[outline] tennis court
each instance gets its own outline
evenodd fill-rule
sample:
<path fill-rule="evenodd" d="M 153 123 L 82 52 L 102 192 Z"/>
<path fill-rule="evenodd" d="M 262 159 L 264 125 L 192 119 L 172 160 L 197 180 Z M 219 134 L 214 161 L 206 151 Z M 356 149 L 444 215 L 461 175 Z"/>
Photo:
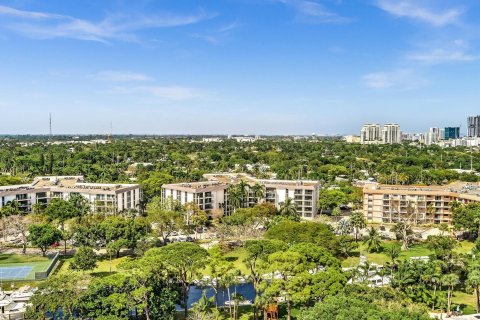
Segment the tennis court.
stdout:
<path fill-rule="evenodd" d="M 33 270 L 33 266 L 20 266 L 16 267 L 0 267 L 0 279 L 5 280 L 5 279 L 12 280 L 24 279 L 28 279 L 29 275 L 32 271 Z"/>
<path fill-rule="evenodd" d="M 39 272 L 43 272 L 47 270 L 52 262 L 49 258 L 33 255 L 4 254 L 0 254 L 0 280 L 4 281 L 9 280 L 15 280 L 19 281 L 26 280 L 36 280 L 35 274 Z"/>

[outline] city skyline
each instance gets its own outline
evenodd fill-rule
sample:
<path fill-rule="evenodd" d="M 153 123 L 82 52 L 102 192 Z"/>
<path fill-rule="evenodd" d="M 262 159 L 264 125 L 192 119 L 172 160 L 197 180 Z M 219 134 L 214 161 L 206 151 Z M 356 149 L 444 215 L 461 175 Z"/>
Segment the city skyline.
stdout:
<path fill-rule="evenodd" d="M 335 0 L 242 0 L 222 2 L 164 1 L 137 1 L 133 4 L 126 1 L 53 1 L 45 2 L 0 0 L 1 59 L 0 74 L 0 110 L 10 118 L 0 126 L 1 134 L 48 134 L 49 113 L 52 113 L 53 134 L 64 133 L 75 134 L 108 133 L 113 122 L 113 133 L 166 134 L 356 134 L 363 123 L 400 123 L 403 132 L 424 132 L 430 127 L 460 126 L 465 135 L 467 116 L 479 114 L 477 93 L 479 48 L 475 43 L 480 36 L 476 30 L 479 4 L 468 1 L 398 1 L 382 0 L 351 3 Z"/>

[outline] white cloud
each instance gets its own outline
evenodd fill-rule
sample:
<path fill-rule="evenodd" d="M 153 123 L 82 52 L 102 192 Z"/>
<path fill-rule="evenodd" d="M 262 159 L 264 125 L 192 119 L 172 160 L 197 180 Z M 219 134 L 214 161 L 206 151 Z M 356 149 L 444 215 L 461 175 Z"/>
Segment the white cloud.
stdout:
<path fill-rule="evenodd" d="M 315 1 L 311 0 L 274 0 L 275 2 L 279 2 L 294 8 L 300 17 L 305 19 L 310 22 L 329 23 L 344 23 L 352 21 L 350 18 L 344 17 L 329 10 L 319 3 Z"/>
<path fill-rule="evenodd" d="M 150 93 L 154 96 L 162 99 L 179 101 L 182 100 L 190 100 L 203 97 L 206 95 L 199 90 L 195 88 L 178 86 L 144 86 L 142 87 L 138 87 L 138 90 Z"/>
<path fill-rule="evenodd" d="M 453 62 L 467 62 L 474 61 L 480 59 L 480 56 L 475 56 L 458 49 L 448 50 L 450 49 L 434 49 L 428 52 L 418 53 L 413 53 L 408 56 L 408 59 L 428 64 L 437 64 Z"/>
<path fill-rule="evenodd" d="M 196 33 L 194 33 L 190 35 L 193 38 L 203 40 L 212 44 L 217 44 L 221 41 L 216 36 L 212 35 Z"/>
<path fill-rule="evenodd" d="M 462 13 L 462 10 L 458 8 L 452 8 L 444 10 L 437 10 L 419 5 L 420 0 L 378 0 L 377 3 L 378 7 L 387 12 L 397 17 L 404 17 L 422 21 L 437 27 L 453 24 L 457 23 Z"/>
<path fill-rule="evenodd" d="M 469 53 L 469 43 L 463 39 L 457 39 L 448 43 L 439 42 L 428 44 L 421 44 L 419 50 L 412 52 L 407 55 L 407 59 L 429 65 L 460 62 L 469 62 L 479 60 L 480 56 Z"/>
<path fill-rule="evenodd" d="M 0 15 L 5 16 L 13 21 L 3 22 L 8 28 L 29 37 L 42 39 L 59 38 L 70 38 L 82 40 L 87 40 L 103 42 L 107 42 L 112 39 L 116 40 L 131 41 L 135 40 L 135 32 L 144 29 L 160 28 L 180 26 L 194 24 L 210 18 L 214 16 L 202 10 L 197 13 L 188 15 L 178 15 L 165 13 L 147 16 L 130 14 L 126 15 L 119 14 L 106 16 L 103 20 L 96 22 L 90 21 L 69 16 L 40 12 L 24 11 L 4 6 L 0 6 Z"/>
<path fill-rule="evenodd" d="M 190 100 L 207 98 L 209 96 L 204 91 L 196 88 L 185 86 L 170 86 L 153 85 L 149 86 L 115 87 L 110 89 L 109 93 L 115 94 L 136 95 L 134 96 L 143 95 L 148 95 L 155 98 L 162 100 L 175 101 L 183 101 Z"/>
<path fill-rule="evenodd" d="M 384 72 L 376 72 L 368 74 L 363 76 L 363 80 L 366 86 L 375 89 L 387 89 L 410 90 L 425 86 L 428 82 L 419 76 L 411 69 L 399 69 L 394 71 Z"/>
<path fill-rule="evenodd" d="M 219 28 L 211 32 L 203 33 L 194 33 L 190 35 L 192 37 L 196 39 L 204 40 L 205 41 L 212 44 L 218 44 L 220 43 L 228 37 L 232 31 L 242 26 L 243 25 L 236 21 L 222 26 Z"/>
<path fill-rule="evenodd" d="M 102 81 L 117 82 L 129 82 L 148 81 L 152 79 L 146 75 L 141 73 L 130 72 L 126 71 L 102 71 L 92 75 L 92 78 L 98 80 Z"/>
<path fill-rule="evenodd" d="M 66 16 L 60 15 L 41 12 L 25 11 L 24 11 L 1 5 L 0 6 L 0 14 L 3 15 L 7 15 L 21 18 L 34 19 L 64 19 L 65 17 Z"/>

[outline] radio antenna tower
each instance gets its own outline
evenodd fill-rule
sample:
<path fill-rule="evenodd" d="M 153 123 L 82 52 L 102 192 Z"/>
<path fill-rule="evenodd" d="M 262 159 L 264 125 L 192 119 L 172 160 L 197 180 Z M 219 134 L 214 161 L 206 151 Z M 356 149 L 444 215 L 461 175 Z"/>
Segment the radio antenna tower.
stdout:
<path fill-rule="evenodd" d="M 49 117 L 49 139 L 51 142 L 52 138 L 52 117 L 50 112 Z"/>
<path fill-rule="evenodd" d="M 111 121 L 110 123 L 110 131 L 108 135 L 107 134 L 107 139 L 109 143 L 111 143 L 113 138 L 113 126 Z"/>

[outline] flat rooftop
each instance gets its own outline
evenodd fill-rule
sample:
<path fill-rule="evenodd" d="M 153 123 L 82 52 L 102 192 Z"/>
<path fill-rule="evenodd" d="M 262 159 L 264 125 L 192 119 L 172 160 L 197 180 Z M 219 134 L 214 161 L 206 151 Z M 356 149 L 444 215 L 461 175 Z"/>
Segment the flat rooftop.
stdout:
<path fill-rule="evenodd" d="M 205 191 L 216 190 L 220 188 L 226 188 L 232 184 L 236 184 L 243 181 L 252 186 L 258 183 L 266 187 L 304 188 L 314 188 L 321 185 L 319 181 L 307 180 L 285 180 L 263 179 L 258 179 L 249 175 L 241 173 L 214 173 L 212 174 L 204 174 L 204 178 L 208 181 L 198 182 L 184 183 L 166 184 L 162 186 L 164 188 L 194 192 L 199 191 Z"/>
<path fill-rule="evenodd" d="M 204 191 L 210 189 L 227 188 L 228 185 L 225 183 L 214 181 L 206 181 L 202 182 L 195 182 L 185 183 L 163 184 L 162 188 L 179 190 L 188 191 Z"/>
<path fill-rule="evenodd" d="M 94 183 L 86 183 L 83 176 L 45 176 L 43 177 L 36 177 L 32 183 L 28 184 L 4 186 L 0 186 L 0 192 L 28 191 L 35 190 L 62 189 L 73 189 L 70 191 L 76 191 L 81 192 L 87 190 L 115 191 L 127 188 L 137 187 L 137 184 L 116 184 Z"/>
<path fill-rule="evenodd" d="M 402 191 L 407 193 L 414 192 L 422 192 L 424 193 L 429 192 L 440 193 L 438 192 L 451 193 L 455 193 L 465 195 L 469 195 L 476 196 L 480 197 L 480 183 L 458 182 L 454 182 L 447 185 L 441 186 L 432 186 L 410 185 L 393 185 L 371 184 L 364 187 L 364 192 L 373 191 L 393 191 L 397 193 Z"/>
<path fill-rule="evenodd" d="M 252 185 L 258 183 L 264 185 L 293 187 L 302 186 L 309 186 L 314 187 L 321 184 L 319 181 L 309 180 L 287 180 L 265 179 L 258 179 L 249 175 L 241 173 L 217 173 L 213 174 L 205 174 L 203 177 L 210 181 L 218 181 L 227 184 L 237 183 L 243 180 L 244 181 Z"/>

